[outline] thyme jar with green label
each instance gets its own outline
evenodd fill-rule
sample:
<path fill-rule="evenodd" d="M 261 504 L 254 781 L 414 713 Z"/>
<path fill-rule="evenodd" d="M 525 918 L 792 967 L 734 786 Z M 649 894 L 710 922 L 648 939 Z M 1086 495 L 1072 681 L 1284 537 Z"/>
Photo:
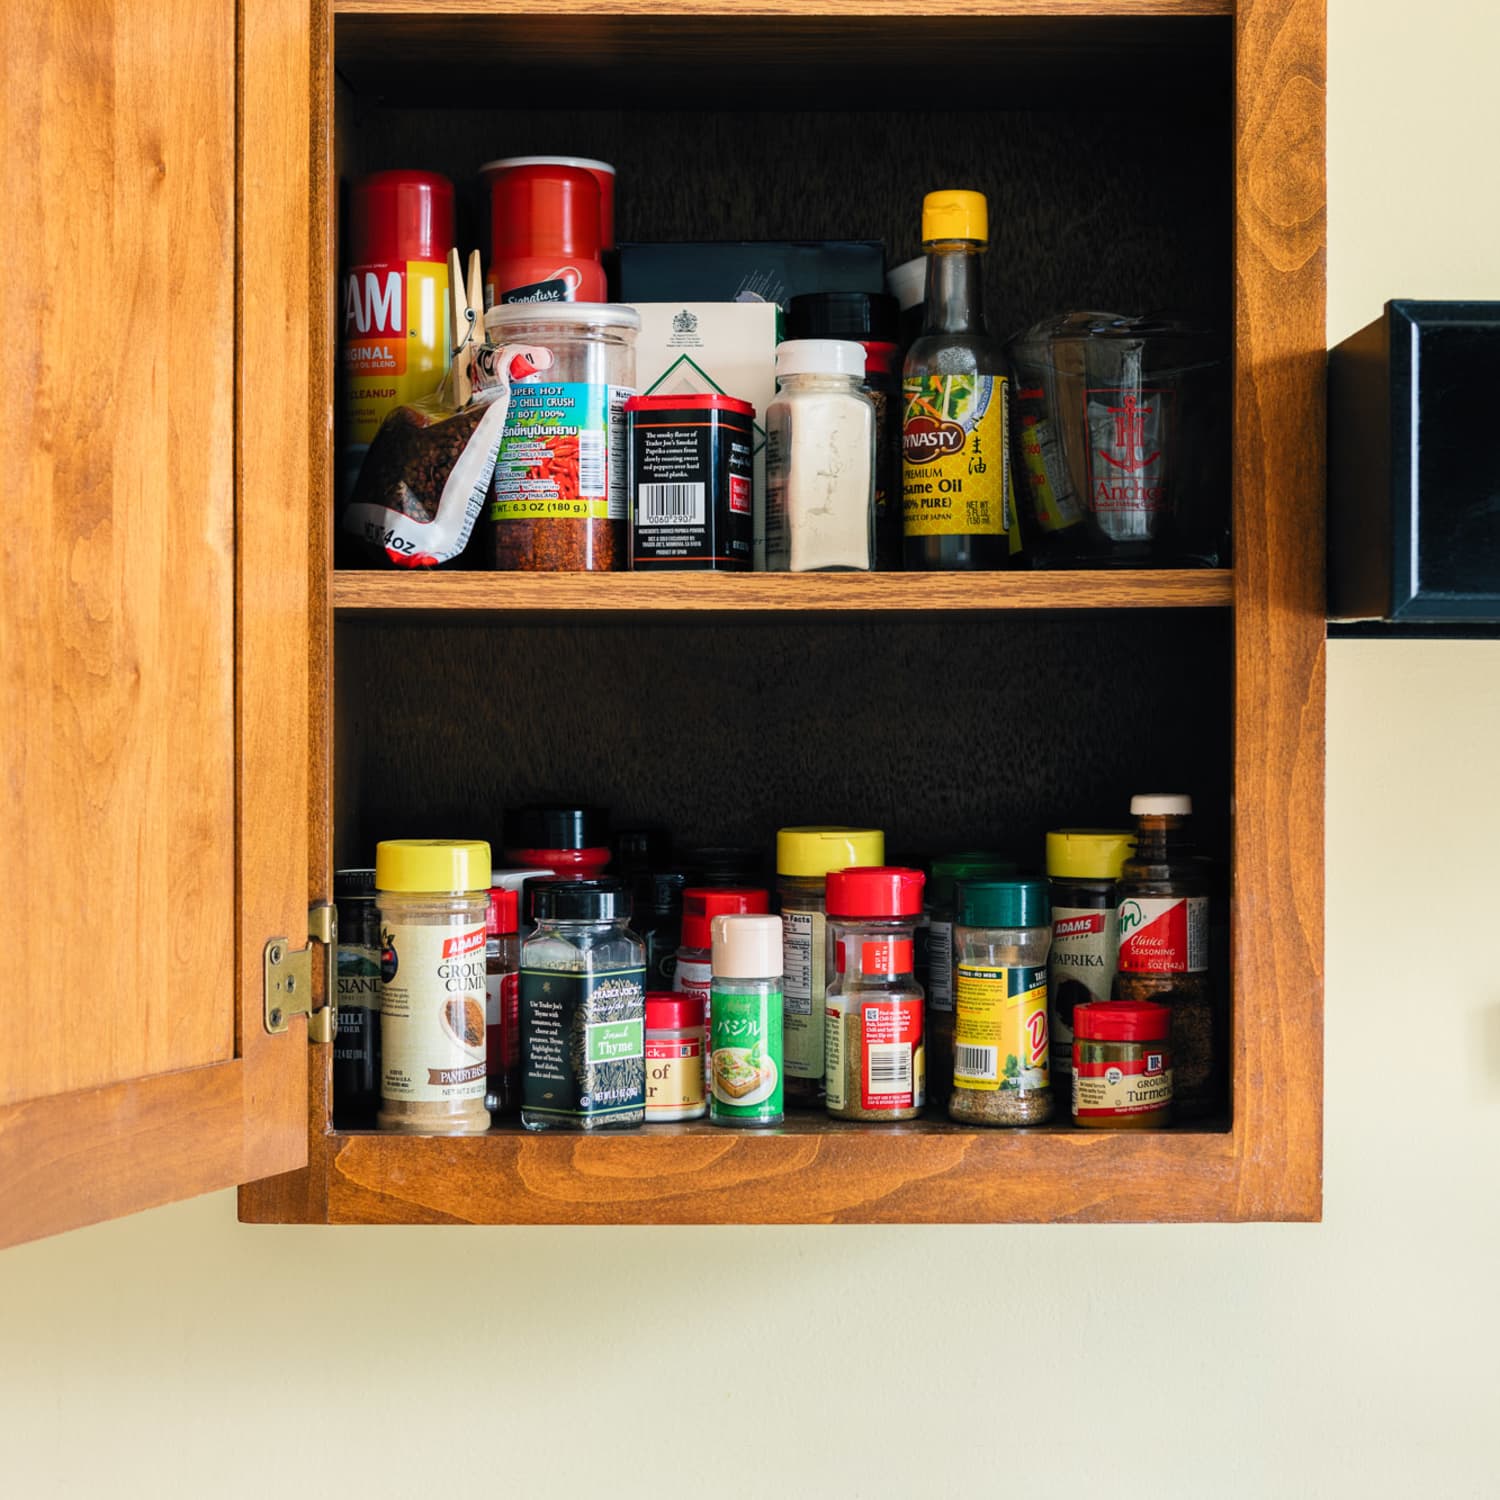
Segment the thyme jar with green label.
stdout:
<path fill-rule="evenodd" d="M 642 941 L 628 928 L 630 898 L 622 884 L 611 879 L 581 879 L 538 883 L 530 888 L 533 929 L 521 948 L 520 1013 L 522 1085 L 521 1122 L 528 1129 L 595 1130 L 641 1126 L 645 1112 L 645 955 Z"/>

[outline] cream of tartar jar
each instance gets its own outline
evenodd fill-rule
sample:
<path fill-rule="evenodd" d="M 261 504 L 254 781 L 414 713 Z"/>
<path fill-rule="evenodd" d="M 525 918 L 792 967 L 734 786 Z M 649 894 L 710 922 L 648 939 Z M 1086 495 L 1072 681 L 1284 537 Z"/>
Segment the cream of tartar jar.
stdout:
<path fill-rule="evenodd" d="M 491 870 L 490 846 L 483 841 L 389 840 L 377 844 L 375 879 L 381 943 L 381 1101 L 377 1121 L 380 1129 L 419 1134 L 461 1134 L 487 1131 L 491 1122 L 485 1103 L 487 1070 L 486 985 L 486 928 Z"/>
<path fill-rule="evenodd" d="M 707 1112 L 704 1057 L 706 1048 L 704 999 L 701 994 L 681 992 L 648 992 L 645 1001 L 645 1037 L 646 1077 L 645 1124 L 670 1123 L 702 1118 Z"/>

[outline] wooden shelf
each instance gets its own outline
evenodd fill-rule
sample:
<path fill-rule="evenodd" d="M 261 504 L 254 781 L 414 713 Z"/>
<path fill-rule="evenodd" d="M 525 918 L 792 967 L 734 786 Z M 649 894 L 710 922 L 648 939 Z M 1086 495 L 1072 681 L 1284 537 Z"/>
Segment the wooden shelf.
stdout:
<path fill-rule="evenodd" d="M 314 1162 L 294 1199 L 256 1200 L 257 1217 L 331 1223 L 684 1224 L 883 1222 L 1118 1222 L 1219 1220 L 1265 1216 L 1268 1205 L 1247 1200 L 1236 1192 L 1236 1137 L 1221 1126 L 1146 1133 L 1081 1131 L 1064 1124 L 1037 1130 L 976 1130 L 942 1121 L 886 1126 L 843 1124 L 808 1114 L 775 1131 L 735 1131 L 700 1123 L 607 1134 L 527 1133 L 514 1126 L 470 1138 L 331 1133 L 313 1138 Z M 1278 1217 L 1307 1217 L 1294 1208 Z"/>
<path fill-rule="evenodd" d="M 335 571 L 332 586 L 333 607 L 343 616 L 412 611 L 525 612 L 840 611 L 865 610 L 925 612 L 1229 607 L 1233 602 L 1232 570 L 1060 571 L 964 574 L 813 574 L 469 573 L 370 571 Z"/>

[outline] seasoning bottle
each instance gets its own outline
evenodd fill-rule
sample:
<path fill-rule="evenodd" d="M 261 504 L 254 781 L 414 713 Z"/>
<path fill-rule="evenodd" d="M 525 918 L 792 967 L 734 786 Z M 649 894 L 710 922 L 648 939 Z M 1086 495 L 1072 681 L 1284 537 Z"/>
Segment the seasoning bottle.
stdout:
<path fill-rule="evenodd" d="M 925 1100 L 924 994 L 913 976 L 914 932 L 922 917 L 923 873 L 913 868 L 850 868 L 829 874 L 826 893 L 828 923 L 835 955 L 835 978 L 827 990 L 825 1018 L 825 1078 L 827 1111 L 832 1117 L 871 1121 L 900 1121 L 919 1117 Z"/>
<path fill-rule="evenodd" d="M 705 847 L 688 851 L 683 857 L 683 863 L 692 875 L 691 885 L 699 887 L 760 887 L 766 875 L 765 851 L 757 848 Z"/>
<path fill-rule="evenodd" d="M 381 1105 L 377 1119 L 381 1129 L 424 1134 L 460 1134 L 486 1131 L 491 1124 L 485 1102 L 487 1067 L 486 1000 L 486 922 L 490 884 L 490 846 L 483 842 L 435 840 L 389 840 L 377 844 L 376 881 L 381 936 Z"/>
<path fill-rule="evenodd" d="M 782 990 L 781 985 L 782 919 L 771 915 L 718 915 L 712 921 L 713 974 L 711 1008 L 710 1119 L 714 1124 L 743 1127 L 771 1126 L 783 1122 Z"/>
<path fill-rule="evenodd" d="M 1162 1128 L 1169 1123 L 1172 1105 L 1173 1073 L 1170 1045 L 1171 1013 L 1167 1007 L 1149 1002 L 1080 1003 L 1075 1009 L 1071 1091 L 1073 1123 L 1084 1128 L 1136 1129 Z"/>
<path fill-rule="evenodd" d="M 1135 836 L 1125 831 L 1072 829 L 1047 833 L 1046 856 L 1053 938 L 1048 961 L 1049 1019 L 1053 1081 L 1060 1098 L 1068 1098 L 1072 1065 L 1073 1015 L 1076 1005 L 1112 999 L 1118 949 L 1117 882 L 1124 862 L 1135 846 Z"/>
<path fill-rule="evenodd" d="M 954 948 L 955 1032 L 953 1089 L 948 1107 L 951 1118 L 970 1124 L 1027 1126 L 1045 1123 L 1053 1115 L 1054 1101 L 1050 1085 L 1046 977 L 1046 960 L 1051 938 L 1046 887 L 1041 880 L 962 880 L 957 885 Z"/>
<path fill-rule="evenodd" d="M 522 946 L 520 993 L 522 1091 L 521 1122 L 527 1129 L 591 1130 L 639 1126 L 645 1118 L 645 973 L 643 945 L 628 928 L 629 898 L 621 883 L 607 879 L 564 879 L 530 886 L 532 930 Z"/>
<path fill-rule="evenodd" d="M 699 996 L 671 993 L 648 993 L 646 997 L 646 1085 L 645 1114 L 646 1124 L 675 1122 L 702 1118 L 706 1112 L 704 1004 Z"/>
<path fill-rule="evenodd" d="M 906 354 L 903 384 L 903 520 L 906 568 L 924 570 L 966 570 L 1005 568 L 1021 543 L 1010 474 L 1006 364 L 1000 344 L 988 336 L 983 311 L 983 255 L 988 241 L 987 204 L 984 194 L 961 189 L 928 193 L 923 200 L 922 237 L 928 261 L 924 330 Z"/>
<path fill-rule="evenodd" d="M 792 296 L 787 306 L 787 338 L 792 339 L 836 339 L 857 341 L 865 352 L 865 371 L 862 387 L 874 403 L 876 422 L 875 492 L 876 566 L 882 570 L 900 570 L 902 563 L 902 535 L 900 433 L 901 368 L 899 338 L 899 304 L 893 295 L 841 291 L 808 293 Z"/>
<path fill-rule="evenodd" d="M 1132 797 L 1130 809 L 1137 822 L 1136 851 L 1122 866 L 1118 889 L 1119 950 L 1115 994 L 1120 1000 L 1160 1002 L 1172 1010 L 1171 1046 L 1174 1069 L 1174 1110 L 1178 1117 L 1202 1116 L 1221 1108 L 1223 1091 L 1216 1020 L 1209 971 L 1209 902 L 1206 876 L 1187 839 L 1192 800 L 1184 794 L 1149 794 Z"/>
<path fill-rule="evenodd" d="M 673 989 L 678 950 L 681 944 L 682 904 L 688 875 L 682 870 L 660 870 L 653 873 L 638 874 L 634 880 L 633 915 L 632 925 L 645 946 L 648 989 L 666 992 Z"/>
<path fill-rule="evenodd" d="M 607 813 L 595 808 L 542 805 L 529 805 L 507 811 L 503 821 L 504 855 L 514 865 L 545 868 L 562 877 L 592 878 L 602 875 L 610 862 Z"/>
<path fill-rule="evenodd" d="M 850 867 L 882 865 L 884 858 L 884 836 L 881 831 L 838 827 L 793 827 L 780 829 L 777 836 L 777 886 L 783 922 L 784 942 L 782 969 L 784 978 L 787 1099 L 814 1107 L 822 1097 L 824 1073 L 824 1003 L 829 953 L 825 917 L 825 885 L 829 872 Z"/>
<path fill-rule="evenodd" d="M 335 871 L 334 886 L 337 915 L 337 1030 L 334 1044 L 332 1074 L 334 1125 L 340 1129 L 370 1129 L 375 1125 L 380 1098 L 380 931 L 373 869 L 358 868 Z"/>
<path fill-rule="evenodd" d="M 1016 871 L 1015 862 L 990 851 L 974 851 L 938 857 L 931 862 L 931 876 L 926 888 L 927 923 L 917 930 L 916 979 L 924 988 L 926 1003 L 928 1097 L 945 1100 L 952 1086 L 953 1037 L 952 940 L 954 917 L 954 892 L 958 880 L 1012 876 Z"/>
<path fill-rule="evenodd" d="M 868 571 L 874 568 L 874 519 L 875 407 L 861 386 L 865 373 L 865 356 L 861 345 L 837 340 L 807 339 L 782 342 L 776 349 L 777 394 L 766 411 L 767 569 L 774 571 Z"/>
<path fill-rule="evenodd" d="M 487 1080 L 486 1106 L 493 1115 L 515 1115 L 520 1105 L 519 993 L 520 940 L 518 935 L 519 891 L 492 886 L 486 921 L 486 988 Z"/>
<path fill-rule="evenodd" d="M 726 887 L 714 888 L 690 887 L 683 892 L 682 941 L 677 951 L 672 983 L 673 992 L 696 995 L 705 1006 L 705 1027 L 711 1030 L 712 922 L 718 915 L 763 914 L 769 912 L 769 893 L 763 889 Z M 707 1078 L 708 1055 L 704 1055 L 705 1082 Z"/>

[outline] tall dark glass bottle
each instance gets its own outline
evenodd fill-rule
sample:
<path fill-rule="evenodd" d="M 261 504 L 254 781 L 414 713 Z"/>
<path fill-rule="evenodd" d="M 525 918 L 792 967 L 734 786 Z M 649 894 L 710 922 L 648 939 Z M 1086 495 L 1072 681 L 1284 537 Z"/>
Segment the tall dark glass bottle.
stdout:
<path fill-rule="evenodd" d="M 928 264 L 925 327 L 906 355 L 903 373 L 903 522 L 905 567 L 918 570 L 965 570 L 1005 568 L 1019 549 L 1020 536 L 1012 488 L 1009 456 L 1007 367 L 1001 347 L 987 332 L 983 311 L 983 256 L 988 239 L 985 195 L 959 189 L 926 194 L 923 205 L 922 233 Z"/>

